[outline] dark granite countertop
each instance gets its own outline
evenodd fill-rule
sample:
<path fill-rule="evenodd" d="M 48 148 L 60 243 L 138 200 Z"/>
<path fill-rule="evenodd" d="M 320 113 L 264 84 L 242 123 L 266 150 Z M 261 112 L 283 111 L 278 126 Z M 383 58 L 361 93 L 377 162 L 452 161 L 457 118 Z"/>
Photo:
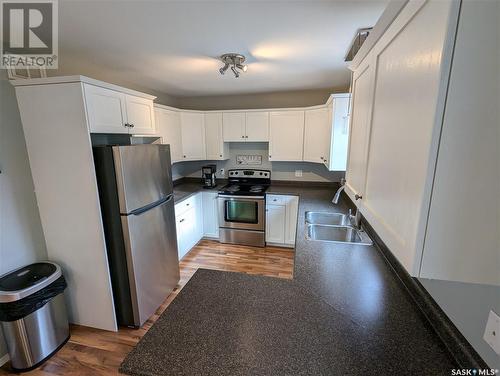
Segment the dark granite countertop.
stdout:
<path fill-rule="evenodd" d="M 389 375 L 396 371 L 406 370 L 405 374 L 433 375 L 450 374 L 450 369 L 456 368 L 455 362 L 424 316 L 418 308 L 380 251 L 374 246 L 343 244 L 305 240 L 305 211 L 347 212 L 347 205 L 342 202 L 338 205 L 331 204 L 331 200 L 335 192 L 335 186 L 316 186 L 272 184 L 266 194 L 291 194 L 300 196 L 295 254 L 294 275 L 292 283 L 330 306 L 349 321 L 355 323 L 363 333 L 357 352 L 351 356 L 370 358 L 375 362 L 382 362 Z M 201 190 L 201 186 L 190 183 L 176 186 L 177 200 Z M 351 374 L 360 374 L 354 370 Z M 380 369 L 380 364 L 373 369 Z"/>
<path fill-rule="evenodd" d="M 213 188 L 204 189 L 200 183 L 190 182 L 181 183 L 174 186 L 173 195 L 174 193 L 174 203 L 176 204 L 180 202 L 201 191 L 213 191 L 217 192 L 224 184 L 218 184 Z"/>

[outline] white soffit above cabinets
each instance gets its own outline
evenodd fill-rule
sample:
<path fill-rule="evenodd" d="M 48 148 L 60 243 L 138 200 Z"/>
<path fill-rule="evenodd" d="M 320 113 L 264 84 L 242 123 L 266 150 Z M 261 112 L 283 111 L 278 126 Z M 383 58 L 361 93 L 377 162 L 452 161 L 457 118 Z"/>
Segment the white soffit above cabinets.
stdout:
<path fill-rule="evenodd" d="M 389 0 L 331 1 L 179 1 L 59 0 L 59 13 L 60 69 L 50 75 L 81 74 L 118 83 L 126 82 L 145 88 L 178 96 L 233 94 L 337 87 L 348 87 L 350 75 L 343 60 L 356 29 L 375 25 Z M 220 62 L 216 57 L 230 50 L 247 56 L 248 72 L 237 80 L 229 75 L 223 77 L 219 74 Z"/>

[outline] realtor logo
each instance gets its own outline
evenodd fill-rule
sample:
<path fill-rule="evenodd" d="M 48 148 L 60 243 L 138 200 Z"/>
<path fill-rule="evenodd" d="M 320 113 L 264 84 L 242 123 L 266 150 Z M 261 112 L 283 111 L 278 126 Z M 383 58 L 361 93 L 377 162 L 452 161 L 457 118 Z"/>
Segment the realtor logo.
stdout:
<path fill-rule="evenodd" d="M 38 68 L 57 69 L 58 40 L 57 17 L 57 0 L 33 0 L 29 1 L 17 0 L 0 0 L 2 25 L 1 32 L 2 47 L 1 54 L 1 67 L 6 68 Z"/>

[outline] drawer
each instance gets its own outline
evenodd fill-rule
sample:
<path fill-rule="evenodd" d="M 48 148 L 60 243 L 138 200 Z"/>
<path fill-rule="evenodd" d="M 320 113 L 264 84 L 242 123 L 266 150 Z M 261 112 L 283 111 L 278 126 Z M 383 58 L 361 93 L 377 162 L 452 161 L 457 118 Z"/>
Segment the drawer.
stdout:
<path fill-rule="evenodd" d="M 289 196 L 282 195 L 268 194 L 266 196 L 266 204 L 279 205 L 286 205 L 289 200 Z"/>
<path fill-rule="evenodd" d="M 176 217 L 183 214 L 188 210 L 191 208 L 195 207 L 196 200 L 196 196 L 197 194 L 191 196 L 176 204 L 175 205 L 175 215 Z"/>

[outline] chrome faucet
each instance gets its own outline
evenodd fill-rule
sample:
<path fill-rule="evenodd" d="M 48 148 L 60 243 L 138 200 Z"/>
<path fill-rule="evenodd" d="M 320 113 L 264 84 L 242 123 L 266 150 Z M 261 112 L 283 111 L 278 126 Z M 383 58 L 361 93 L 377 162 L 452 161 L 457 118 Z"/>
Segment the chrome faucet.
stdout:
<path fill-rule="evenodd" d="M 341 192 L 344 190 L 346 181 L 345 178 L 342 178 L 340 182 L 341 186 L 340 187 L 336 192 L 332 200 L 333 205 L 334 204 L 338 204 L 338 203 L 340 196 Z"/>

